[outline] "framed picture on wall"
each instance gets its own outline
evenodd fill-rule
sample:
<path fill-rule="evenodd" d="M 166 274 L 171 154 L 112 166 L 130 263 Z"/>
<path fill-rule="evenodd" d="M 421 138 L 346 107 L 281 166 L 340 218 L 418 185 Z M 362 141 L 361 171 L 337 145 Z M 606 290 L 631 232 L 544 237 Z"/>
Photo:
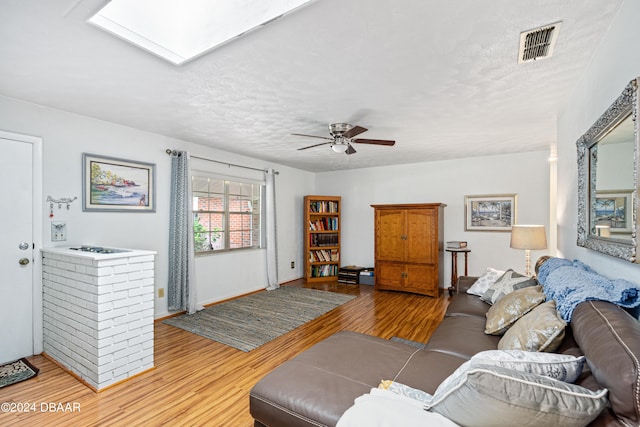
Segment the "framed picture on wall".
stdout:
<path fill-rule="evenodd" d="M 120 212 L 155 212 L 155 164 L 91 154 L 83 153 L 83 211 Z"/>
<path fill-rule="evenodd" d="M 610 234 L 631 233 L 631 217 L 633 198 L 633 190 L 608 190 L 606 191 L 596 191 L 595 210 L 595 214 L 594 223 L 596 227 L 601 226 L 609 229 Z"/>
<path fill-rule="evenodd" d="M 517 194 L 501 194 L 497 195 L 471 195 L 465 196 L 465 231 L 503 231 L 510 232 L 516 220 L 517 198 Z"/>

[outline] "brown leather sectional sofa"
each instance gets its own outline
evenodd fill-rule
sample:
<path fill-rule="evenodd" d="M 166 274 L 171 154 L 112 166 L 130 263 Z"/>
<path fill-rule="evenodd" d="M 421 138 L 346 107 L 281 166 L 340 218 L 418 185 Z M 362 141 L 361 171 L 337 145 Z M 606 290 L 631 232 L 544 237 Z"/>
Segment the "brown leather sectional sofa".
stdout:
<path fill-rule="evenodd" d="M 500 337 L 484 334 L 488 304 L 465 292 L 475 279 L 463 277 L 460 281 L 460 292 L 453 297 L 445 317 L 430 339 L 425 348 L 420 350 L 408 345 L 354 332 L 339 332 L 281 365 L 258 382 L 250 393 L 250 411 L 258 427 L 334 426 L 342 415 L 354 402 L 355 398 L 369 392 L 383 380 L 394 379 L 398 382 L 433 394 L 440 383 L 464 362 L 480 351 L 496 349 Z M 577 306 L 560 348 L 556 352 L 578 356 L 586 355 L 588 365 L 576 383 L 592 390 L 607 388 L 609 392 L 609 405 L 589 426 L 640 426 L 640 322 L 618 306 L 603 301 L 587 301 Z"/>

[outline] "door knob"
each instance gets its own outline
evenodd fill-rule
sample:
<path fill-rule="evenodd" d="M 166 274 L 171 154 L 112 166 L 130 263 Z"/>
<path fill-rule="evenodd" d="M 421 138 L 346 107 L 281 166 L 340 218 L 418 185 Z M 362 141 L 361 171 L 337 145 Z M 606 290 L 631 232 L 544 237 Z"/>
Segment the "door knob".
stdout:
<path fill-rule="evenodd" d="M 26 250 L 28 249 L 30 245 L 26 242 L 23 242 L 19 244 L 19 249 L 22 250 Z"/>
<path fill-rule="evenodd" d="M 29 262 L 30 262 L 28 258 L 22 258 L 19 260 L 19 264 L 24 266 L 29 264 Z"/>

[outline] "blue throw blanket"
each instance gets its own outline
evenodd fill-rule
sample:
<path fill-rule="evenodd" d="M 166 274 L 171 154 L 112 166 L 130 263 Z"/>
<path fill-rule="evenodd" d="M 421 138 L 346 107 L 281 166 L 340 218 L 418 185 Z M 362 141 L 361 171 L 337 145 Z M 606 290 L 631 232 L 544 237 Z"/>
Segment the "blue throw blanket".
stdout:
<path fill-rule="evenodd" d="M 573 311 L 579 303 L 589 300 L 601 300 L 610 302 L 626 308 L 632 308 L 640 305 L 640 287 L 628 281 L 621 279 L 612 280 L 601 275 L 579 260 L 572 261 L 560 258 L 550 258 L 542 264 L 538 272 L 538 280 L 543 286 L 544 292 L 548 300 L 554 299 L 559 313 L 565 321 L 570 322 L 572 317 Z"/>

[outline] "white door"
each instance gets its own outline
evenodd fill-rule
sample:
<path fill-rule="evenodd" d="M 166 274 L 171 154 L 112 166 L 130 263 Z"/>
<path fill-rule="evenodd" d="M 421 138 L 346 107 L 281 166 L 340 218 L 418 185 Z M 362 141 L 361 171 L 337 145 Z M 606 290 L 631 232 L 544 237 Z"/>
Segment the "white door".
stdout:
<path fill-rule="evenodd" d="M 33 225 L 33 147 L 31 143 L 0 137 L 0 175 L 3 190 L 0 196 L 2 200 L 0 207 L 0 225 L 1 229 L 0 250 L 0 364 L 34 354 L 33 321 L 33 256 L 34 252 Z"/>

